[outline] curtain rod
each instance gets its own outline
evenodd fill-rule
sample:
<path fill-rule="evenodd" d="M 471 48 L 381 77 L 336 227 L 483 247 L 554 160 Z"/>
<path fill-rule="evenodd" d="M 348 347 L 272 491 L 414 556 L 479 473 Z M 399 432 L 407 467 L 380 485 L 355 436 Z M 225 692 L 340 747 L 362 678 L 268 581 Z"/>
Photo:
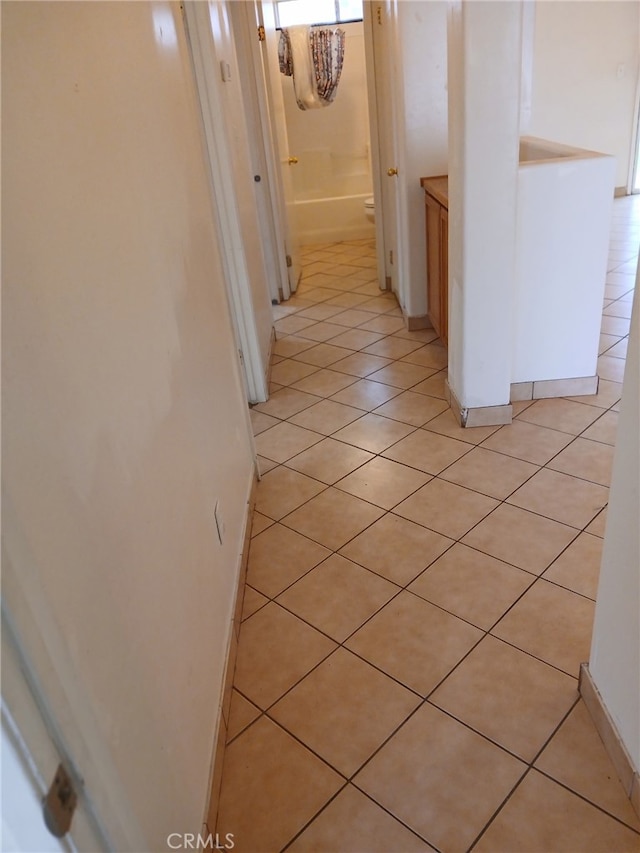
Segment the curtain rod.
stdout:
<path fill-rule="evenodd" d="M 322 23 L 317 23 L 306 25 L 312 27 L 332 27 L 339 26 L 343 24 L 347 24 L 361 22 L 364 20 L 361 18 L 359 19 L 353 19 L 345 20 Z M 279 26 L 275 28 L 277 31 L 281 31 L 288 28 Z M 299 25 L 292 25 L 295 26 L 301 26 Z"/>

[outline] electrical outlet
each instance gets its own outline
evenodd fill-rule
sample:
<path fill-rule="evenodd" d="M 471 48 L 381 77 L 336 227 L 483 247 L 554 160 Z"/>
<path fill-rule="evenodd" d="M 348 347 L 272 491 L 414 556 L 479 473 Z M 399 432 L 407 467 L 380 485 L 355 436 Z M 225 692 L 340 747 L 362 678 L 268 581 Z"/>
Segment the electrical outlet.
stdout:
<path fill-rule="evenodd" d="M 219 501 L 216 501 L 214 512 L 214 516 L 219 543 L 222 545 L 225 531 L 225 527 L 224 522 L 220 508 Z"/>

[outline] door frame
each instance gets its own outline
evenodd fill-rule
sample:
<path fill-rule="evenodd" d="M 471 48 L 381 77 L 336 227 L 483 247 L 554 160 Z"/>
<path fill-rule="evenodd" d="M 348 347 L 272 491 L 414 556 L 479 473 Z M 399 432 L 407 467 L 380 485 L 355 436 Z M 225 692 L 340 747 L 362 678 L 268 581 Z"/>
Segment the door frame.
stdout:
<path fill-rule="evenodd" d="M 217 224 L 230 311 L 249 402 L 265 401 L 268 397 L 266 370 L 262 362 L 245 254 L 245 248 L 237 201 L 229 142 L 224 122 L 219 119 L 226 113 L 215 83 L 221 72 L 221 62 L 217 56 L 212 31 L 208 0 L 184 0 L 181 6 L 202 118 L 206 157 L 210 179 L 213 214 Z"/>
<path fill-rule="evenodd" d="M 271 257 L 271 274 L 268 279 L 272 302 L 279 302 L 290 297 L 291 291 L 286 260 L 287 248 L 284 203 L 282 199 L 278 168 L 278 153 L 274 148 L 275 137 L 271 123 L 271 95 L 261 50 L 262 42 L 257 38 L 258 28 L 262 23 L 261 4 L 255 0 L 246 0 L 242 3 L 229 3 L 229 11 L 232 19 L 234 40 L 238 56 L 244 60 L 239 63 L 241 77 L 244 81 L 243 98 L 249 133 L 249 147 L 255 162 L 260 164 L 258 169 L 260 181 L 256 187 L 256 199 L 258 207 L 258 219 L 263 242 Z"/>
<path fill-rule="evenodd" d="M 395 255 L 393 264 L 396 282 L 395 293 L 401 308 L 405 305 L 407 293 L 406 272 L 409 267 L 406 237 L 408 208 L 407 204 L 404 107 L 404 94 L 402 78 L 398 68 L 398 62 L 402 54 L 399 50 L 397 20 L 397 0 L 364 0 L 364 33 L 373 183 L 376 202 L 376 247 L 379 283 L 382 289 L 388 289 L 392 279 L 389 260 L 389 246 L 385 238 L 385 232 L 390 228 L 394 231 Z M 375 55 L 376 30 L 378 26 L 388 26 L 388 40 L 391 47 L 389 58 L 390 73 L 388 90 L 378 84 L 376 78 Z M 393 214 L 385 202 L 389 189 L 384 188 L 386 180 L 390 180 L 385 170 L 392 166 L 398 169 L 398 173 L 395 177 L 395 215 L 393 223 L 388 221 Z M 381 129 L 386 126 L 391 128 L 391 151 L 386 150 L 387 144 Z"/>

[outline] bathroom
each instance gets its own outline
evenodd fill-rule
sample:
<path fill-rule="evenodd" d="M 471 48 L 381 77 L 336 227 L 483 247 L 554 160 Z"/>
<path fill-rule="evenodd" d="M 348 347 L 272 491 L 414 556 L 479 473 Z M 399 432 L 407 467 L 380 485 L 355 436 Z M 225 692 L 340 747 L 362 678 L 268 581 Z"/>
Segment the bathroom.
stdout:
<path fill-rule="evenodd" d="M 292 180 L 294 191 L 296 220 L 301 246 L 330 242 L 375 238 L 369 120 L 365 58 L 365 41 L 363 20 L 339 23 L 345 34 L 344 62 L 335 100 L 323 109 L 302 110 L 297 107 L 292 78 L 280 74 L 283 96 L 290 157 Z"/>

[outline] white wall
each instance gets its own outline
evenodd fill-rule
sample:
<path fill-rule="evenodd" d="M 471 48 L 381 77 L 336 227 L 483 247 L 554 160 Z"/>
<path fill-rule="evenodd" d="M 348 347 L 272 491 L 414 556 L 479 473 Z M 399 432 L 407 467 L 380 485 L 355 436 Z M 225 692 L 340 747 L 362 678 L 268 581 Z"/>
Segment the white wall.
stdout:
<path fill-rule="evenodd" d="M 247 414 L 215 235 L 196 99 L 178 3 L 3 3 L 3 497 L 5 546 L 15 571 L 2 592 L 56 709 L 66 701 L 73 710 L 59 721 L 74 749 L 89 745 L 81 769 L 119 850 L 164 850 L 168 831 L 199 831 L 203 817 L 248 496 L 253 470 Z M 217 543 L 212 518 L 217 499 L 227 527 L 223 547 Z M 112 770 L 122 787 L 105 778 Z"/>
<path fill-rule="evenodd" d="M 640 4 L 624 0 L 609 0 L 605 2 L 557 0 L 536 3 L 532 111 L 528 134 L 613 155 L 617 158 L 616 187 L 626 187 L 630 160 L 634 110 L 639 68 L 640 44 Z M 618 68 L 623 65 L 622 77 L 618 78 Z"/>
<path fill-rule="evenodd" d="M 416 0 L 398 3 L 398 24 L 401 53 L 398 60 L 402 68 L 405 114 L 405 175 L 398 178 L 405 182 L 408 211 L 408 242 L 409 264 L 406 281 L 403 291 L 406 295 L 406 313 L 415 317 L 426 315 L 427 309 L 424 194 L 420 184 L 420 177 L 448 174 L 447 45 L 447 2 L 443 0 Z"/>
<path fill-rule="evenodd" d="M 638 527 L 640 512 L 640 468 L 638 436 L 640 431 L 640 307 L 638 303 L 639 274 L 637 279 L 618 427 L 607 521 L 595 614 L 589 669 L 596 686 L 636 769 L 640 773 L 640 534 Z"/>
<path fill-rule="evenodd" d="M 511 328 L 513 320 L 519 131 L 522 7 L 516 3 L 466 1 L 450 6 L 448 66 L 449 71 L 450 159 L 449 196 L 449 386 L 463 409 L 502 406 L 509 403 L 511 375 Z"/>

